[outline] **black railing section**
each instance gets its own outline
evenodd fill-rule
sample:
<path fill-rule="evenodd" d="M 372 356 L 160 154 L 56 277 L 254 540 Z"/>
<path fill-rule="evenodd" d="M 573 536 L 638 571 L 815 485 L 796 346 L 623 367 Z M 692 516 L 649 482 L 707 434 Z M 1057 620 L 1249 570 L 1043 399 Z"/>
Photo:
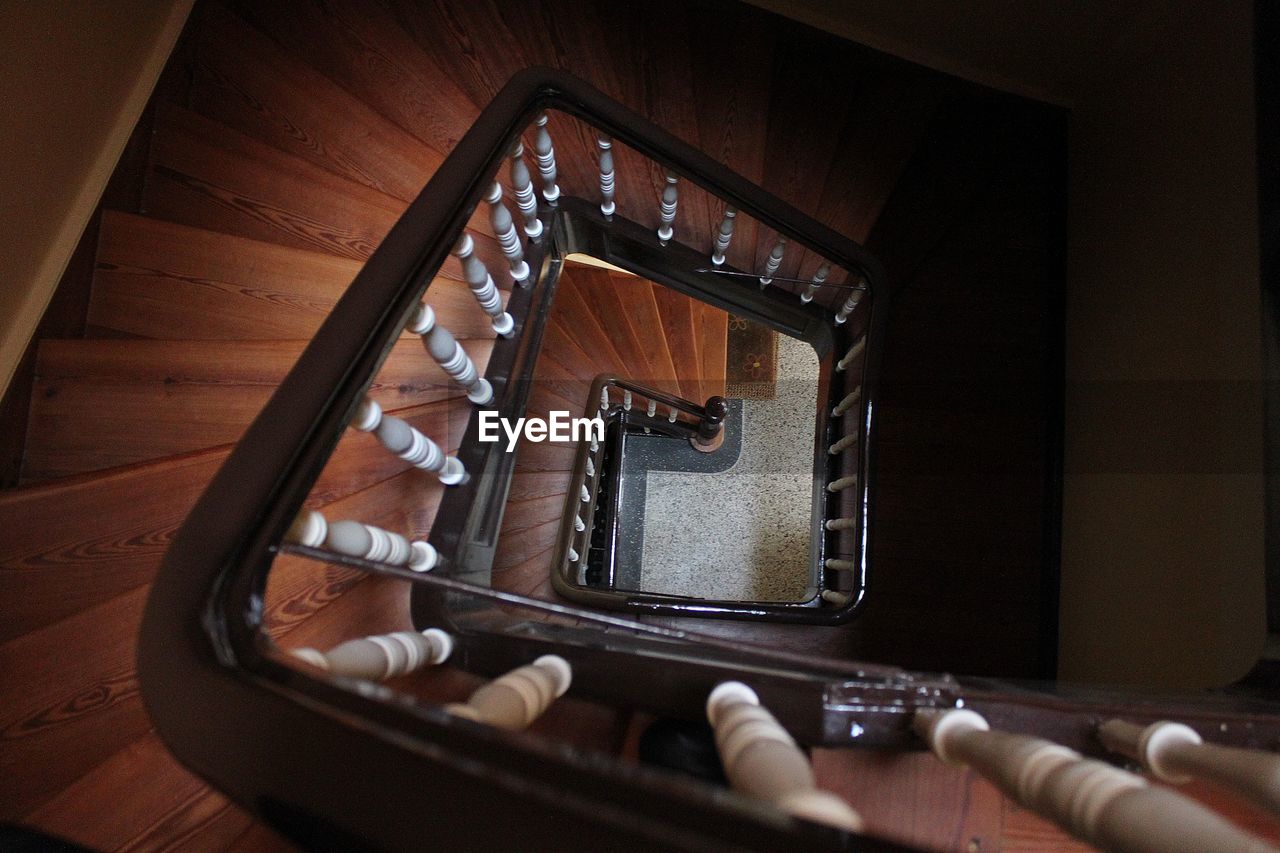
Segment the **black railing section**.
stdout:
<path fill-rule="evenodd" d="M 606 422 L 605 440 L 580 442 L 566 493 L 565 506 L 552 561 L 552 587 L 560 596 L 588 606 L 655 614 L 832 624 L 848 619 L 850 608 L 831 605 L 821 597 L 827 575 L 823 568 L 829 540 L 839 534 L 828 534 L 824 526 L 828 495 L 824 489 L 817 492 L 811 516 L 811 548 L 808 584 L 813 596 L 797 602 L 775 602 L 724 600 L 648 592 L 619 585 L 622 485 L 622 468 L 628 434 L 647 433 L 662 435 L 708 446 L 721 436 L 728 407 L 725 399 L 717 396 L 700 405 L 653 388 L 604 373 L 592 383 L 583 412 L 588 417 L 599 415 Z M 815 478 L 839 476 L 841 460 L 832 461 L 821 446 L 816 451 Z M 689 560 L 715 561 L 714 548 L 703 554 L 689 554 Z M 649 414 L 649 401 L 653 401 L 655 413 Z"/>
<path fill-rule="evenodd" d="M 820 484 L 856 468 L 859 488 L 842 493 L 838 515 L 859 519 L 836 547 L 858 563 L 851 613 L 864 583 L 874 480 L 874 405 L 887 305 L 883 274 L 875 260 L 859 247 L 573 77 L 533 68 L 514 77 L 487 108 L 383 241 L 217 474 L 176 535 L 151 590 L 141 627 L 139 661 L 142 694 L 159 735 L 182 762 L 250 810 L 309 847 L 356 849 L 486 848 L 539 849 L 561 846 L 567 832 L 582 849 L 846 849 L 848 837 L 708 786 L 464 720 L 380 685 L 307 671 L 291 663 L 263 632 L 265 583 L 272 563 L 283 551 L 413 583 L 414 623 L 448 628 L 459 642 L 450 664 L 492 675 L 551 651 L 573 663 L 575 695 L 665 714 L 700 717 L 710 688 L 725 678 L 745 678 L 797 739 L 805 743 L 915 748 L 908 721 L 915 707 L 950 707 L 962 698 L 1006 729 L 1029 731 L 1046 714 L 1058 721 L 1061 742 L 1096 752 L 1085 733 L 1089 706 L 984 684 L 967 688 L 948 676 L 915 675 L 894 668 L 787 654 L 491 589 L 488 576 L 514 459 L 494 446 L 477 443 L 474 412 L 460 454 L 472 478 L 445 493 L 430 537 L 444 561 L 428 575 L 282 541 L 378 370 L 516 139 L 540 110 L 555 109 L 577 117 L 869 283 L 861 320 L 836 327 L 824 311 L 780 294 L 697 274 L 705 256 L 675 242 L 662 247 L 650 232 L 618 215 L 605 221 L 595 204 L 568 197 L 540 213 L 551 233 L 526 254 L 537 280 L 510 296 L 516 335 L 495 343 L 486 373 L 500 414 L 523 414 L 542 331 L 563 257 L 583 251 L 812 343 L 822 359 L 826 390 L 835 358 L 865 333 L 859 449 L 837 465 L 816 452 L 831 446 L 830 393 L 823 389 L 815 440 L 815 476 Z M 1277 737 L 1274 717 L 1215 706 L 1178 713 L 1191 725 L 1218 726 L 1224 718 L 1248 722 L 1229 731 L 1239 741 Z M 1170 712 L 1167 705 L 1128 713 L 1136 722 Z"/>

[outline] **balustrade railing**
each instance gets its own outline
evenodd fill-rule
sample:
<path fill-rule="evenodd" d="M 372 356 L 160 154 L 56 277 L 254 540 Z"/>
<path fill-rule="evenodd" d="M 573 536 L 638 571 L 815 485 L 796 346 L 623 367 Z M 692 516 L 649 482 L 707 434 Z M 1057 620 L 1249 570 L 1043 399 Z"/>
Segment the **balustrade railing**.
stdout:
<path fill-rule="evenodd" d="M 869 534 L 876 384 L 887 302 L 882 270 L 865 251 L 571 76 L 539 69 L 515 77 L 486 110 L 372 256 L 176 534 L 151 592 L 141 631 L 139 662 L 143 695 L 158 733 L 180 759 L 243 805 L 301 840 L 316 826 L 355 845 L 414 850 L 429 830 L 433 841 L 519 847 L 525 830 L 492 818 L 516 814 L 538 827 L 540 840 L 570 824 L 579 843 L 594 848 L 832 849 L 847 842 L 810 818 L 856 832 L 859 818 L 814 789 L 796 744 L 916 748 L 911 719 L 934 751 L 994 775 L 1005 772 L 980 725 L 933 724 L 962 702 L 1021 734 L 1049 725 L 1066 747 L 1102 751 L 1088 722 L 1117 715 L 1144 725 L 1167 715 L 1170 707 L 1025 694 L 993 684 L 780 652 L 490 588 L 485 584 L 513 463 L 505 453 L 476 441 L 479 411 L 473 409 L 456 456 L 367 398 L 371 382 L 404 330 L 421 336 L 425 350 L 475 406 L 521 415 L 559 265 L 573 251 L 586 251 L 815 343 L 834 379 L 822 392 L 816 470 L 823 487 L 826 582 L 812 610 L 849 615 L 861 601 Z M 574 695 L 693 719 L 716 684 L 750 682 L 768 713 L 742 689 L 724 690 L 710 711 L 733 783 L 783 810 L 763 813 L 721 790 L 624 769 L 598 755 L 549 748 L 524 728 L 572 685 Z M 272 564 L 280 557 L 411 584 L 414 632 L 376 633 L 322 650 L 283 652 L 266 633 L 263 594 Z M 370 430 L 387 451 L 440 478 L 423 478 L 440 503 L 431 532 L 390 530 L 353 519 L 333 521 L 302 507 L 332 451 L 348 428 Z M 458 340 L 438 323 L 427 287 L 453 249 L 495 337 L 484 376 Z M 603 390 L 606 413 L 666 434 L 706 441 L 715 412 L 699 405 L 613 378 Z M 566 572 L 587 554 L 606 442 L 583 445 L 566 501 L 560 569 Z M 552 142 L 548 110 L 585 122 L 596 148 L 599 200 L 574 196 Z M 661 232 L 625 218 L 630 199 L 616 197 L 623 147 L 669 172 L 658 214 Z M 1225 720 L 1245 721 L 1224 731 L 1225 745 L 1249 746 L 1280 735 L 1280 719 L 1252 710 L 1182 704 L 1175 715 L 1202 733 Z M 375 681 L 434 677 L 427 667 L 447 664 L 496 679 L 459 704 L 422 702 Z M 1050 796 L 1052 816 L 1089 838 L 1111 843 L 1112 814 L 1136 787 L 1128 779 L 1108 801 Z M 495 305 L 496 282 L 468 248 L 465 224 L 484 201 L 515 287 Z M 715 198 L 721 226 L 693 248 L 675 240 L 677 183 Z M 762 268 L 735 270 L 728 259 L 736 229 L 749 219 L 779 239 Z M 1224 830 L 1164 799 L 1190 837 L 1214 849 Z M 826 263 L 796 283 L 780 275 L 787 252 Z M 783 788 L 752 768 L 753 754 L 794 769 Z M 1058 792 L 1089 787 L 1098 774 L 1077 776 L 1065 765 L 1051 780 Z M 531 127 L 542 205 L 519 138 Z M 424 805 L 448 801 L 450 820 L 423 825 Z M 505 211 L 500 176 L 504 169 L 519 217 Z M 853 291 L 832 310 L 833 287 Z M 715 271 L 696 272 L 709 255 Z"/>

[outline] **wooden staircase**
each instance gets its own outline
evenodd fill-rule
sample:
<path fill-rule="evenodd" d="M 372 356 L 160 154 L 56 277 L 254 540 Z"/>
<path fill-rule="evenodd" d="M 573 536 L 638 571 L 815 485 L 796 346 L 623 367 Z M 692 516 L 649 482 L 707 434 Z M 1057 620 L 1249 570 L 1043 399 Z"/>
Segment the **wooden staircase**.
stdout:
<path fill-rule="evenodd" d="M 430 3 L 413 0 L 201 0 L 133 144 L 145 153 L 137 204 L 102 210 L 81 334 L 38 341 L 19 487 L 0 493 L 0 648 L 0 819 L 24 823 L 96 848 L 272 849 L 285 843 L 174 763 L 150 729 L 134 673 L 135 635 L 147 588 L 173 531 L 353 276 L 498 88 L 517 70 L 540 63 L 575 73 L 850 237 L 866 240 L 956 85 L 755 10 L 722 3 L 619 4 L 590 0 Z M 616 370 L 699 402 L 723 390 L 725 313 L 664 288 L 592 267 L 574 267 L 563 279 L 529 411 L 582 408 L 585 388 L 601 370 Z M 286 557 L 277 561 L 267 592 L 268 630 L 286 648 L 407 627 L 407 585 Z M 330 514 L 406 531 L 429 530 L 439 493 L 366 434 L 346 435 L 307 503 Z M 543 444 L 523 454 L 513 483 L 494 575 L 510 591 L 548 597 L 546 564 L 560 514 L 572 451 Z M 459 391 L 408 335 L 398 344 L 370 392 L 375 401 L 452 449 L 468 414 Z M 643 718 L 567 699 L 533 728 L 579 746 L 634 757 Z M 430 287 L 430 303 L 483 369 L 492 334 L 451 258 Z M 963 824 L 967 837 L 987 837 L 1001 803 L 975 817 L 968 798 L 942 804 L 927 790 L 907 798 L 939 809 L 927 826 L 887 825 L 895 838 L 936 841 Z M 662 174 L 632 152 L 618 151 L 618 199 L 623 215 L 656 228 Z M 595 199 L 595 138 L 561 117 L 552 118 L 565 192 Z M 706 250 L 722 211 L 707 195 L 683 186 L 675 240 Z M 728 260 L 745 269 L 760 269 L 775 235 L 744 221 Z M 483 209 L 468 225 L 490 270 L 507 269 Z M 787 255 L 778 276 L 810 276 L 820 261 L 799 249 Z M 847 758 L 818 755 L 819 773 L 846 774 Z"/>

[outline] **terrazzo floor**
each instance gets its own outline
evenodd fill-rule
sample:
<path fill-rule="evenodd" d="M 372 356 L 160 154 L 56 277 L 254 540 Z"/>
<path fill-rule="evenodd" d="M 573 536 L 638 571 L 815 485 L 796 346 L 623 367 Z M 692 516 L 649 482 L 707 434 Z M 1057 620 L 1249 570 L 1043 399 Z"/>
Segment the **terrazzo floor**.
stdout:
<path fill-rule="evenodd" d="M 813 492 L 813 436 L 819 366 L 817 355 L 808 343 L 779 334 L 777 396 L 769 400 L 743 400 L 741 453 L 736 463 L 722 473 L 706 474 L 664 471 L 649 471 L 646 493 L 639 587 L 645 591 L 725 600 L 800 601 L 813 597 L 810 559 Z"/>

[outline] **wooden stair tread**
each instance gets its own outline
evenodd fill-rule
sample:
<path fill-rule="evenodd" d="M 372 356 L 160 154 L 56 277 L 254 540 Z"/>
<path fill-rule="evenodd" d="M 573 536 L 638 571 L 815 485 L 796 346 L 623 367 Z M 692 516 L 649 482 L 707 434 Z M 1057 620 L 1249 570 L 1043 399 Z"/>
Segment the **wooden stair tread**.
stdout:
<path fill-rule="evenodd" d="M 28 482 L 134 463 L 236 441 L 295 363 L 307 341 L 243 341 L 231 346 L 215 341 L 71 340 L 41 342 L 24 474 Z M 407 336 L 398 342 L 372 384 L 368 395 L 390 410 L 462 394 L 428 356 L 419 341 Z M 468 341 L 467 348 L 479 370 L 484 371 L 493 341 Z"/>
<path fill-rule="evenodd" d="M 308 161 L 258 141 L 197 114 L 170 104 L 157 111 L 157 127 L 152 146 L 152 166 L 144 200 L 146 213 L 193 226 L 361 260 L 369 256 L 405 208 L 405 202 L 339 176 Z"/>
<path fill-rule="evenodd" d="M 380 5 L 348 0 L 338 2 L 285 4 L 232 0 L 228 3 L 240 15 L 294 54 L 304 56 L 308 63 L 441 155 L 448 155 L 490 97 L 474 101 L 429 52 L 423 50 L 397 22 L 392 11 Z"/>
<path fill-rule="evenodd" d="M 89 568 L 82 559 L 71 564 L 79 576 L 74 583 L 44 554 L 17 550 L 0 561 L 1 663 L 7 677 L 0 685 L 0 730 L 11 745 L 0 753 L 0 802 L 8 804 L 0 814 L 17 818 L 146 732 L 148 725 L 138 695 L 134 672 L 135 636 L 148 585 L 172 532 L 226 456 L 226 448 L 75 481 L 0 493 L 0 515 L 50 525 L 64 517 L 60 530 L 36 531 L 40 544 L 51 542 L 79 552 L 89 547 L 72 541 L 77 533 L 90 543 L 115 542 L 111 558 Z M 411 531 L 425 532 L 441 486 L 422 481 L 431 475 L 411 469 L 361 433 L 343 438 L 307 502 L 330 513 L 366 513 L 391 527 L 401 518 Z M 424 430 L 439 427 L 455 447 L 471 408 L 444 401 L 400 412 L 406 420 Z M 326 603 L 304 580 L 290 588 L 288 571 L 272 576 L 278 594 L 270 602 L 278 611 L 290 605 L 278 593 L 281 583 L 292 592 L 294 609 L 280 631 L 295 627 Z M 40 650 L 60 649 L 55 667 Z M 65 601 L 56 598 L 78 588 L 83 594 Z M 37 610 L 29 606 L 33 601 L 53 604 Z M 120 501 L 121 494 L 135 495 L 135 500 Z"/>
<path fill-rule="evenodd" d="M 250 339 L 286 340 L 311 338 L 363 265 L 359 261 L 115 211 L 104 211 L 88 321 L 90 328 L 141 337 L 173 340 Z M 461 339 L 492 336 L 491 326 L 466 286 L 456 280 L 438 276 L 432 283 L 426 295 L 442 324 Z"/>
<path fill-rule="evenodd" d="M 177 763 L 155 734 L 149 733 L 102 762 L 25 818 L 56 836 L 99 850 L 141 847 L 159 832 L 168 843 L 201 827 L 213 815 L 221 814 L 230 803 Z M 250 819 L 241 812 L 229 825 L 219 825 L 220 835 L 228 843 L 247 828 Z M 127 797 L 112 796 L 122 791 L 130 792 Z"/>
<path fill-rule="evenodd" d="M 406 202 L 416 197 L 429 177 L 442 162 L 445 154 L 421 142 L 259 31 L 216 2 L 203 5 L 190 49 L 193 56 L 192 83 L 188 99 L 191 107 L 202 114 L 353 181 Z"/>
<path fill-rule="evenodd" d="M 171 536 L 226 457 L 229 449 L 219 448 L 179 458 L 141 465 L 101 475 L 0 492 L 0 526 L 15 533 L 0 540 L 0 642 L 5 642 L 149 583 Z"/>

